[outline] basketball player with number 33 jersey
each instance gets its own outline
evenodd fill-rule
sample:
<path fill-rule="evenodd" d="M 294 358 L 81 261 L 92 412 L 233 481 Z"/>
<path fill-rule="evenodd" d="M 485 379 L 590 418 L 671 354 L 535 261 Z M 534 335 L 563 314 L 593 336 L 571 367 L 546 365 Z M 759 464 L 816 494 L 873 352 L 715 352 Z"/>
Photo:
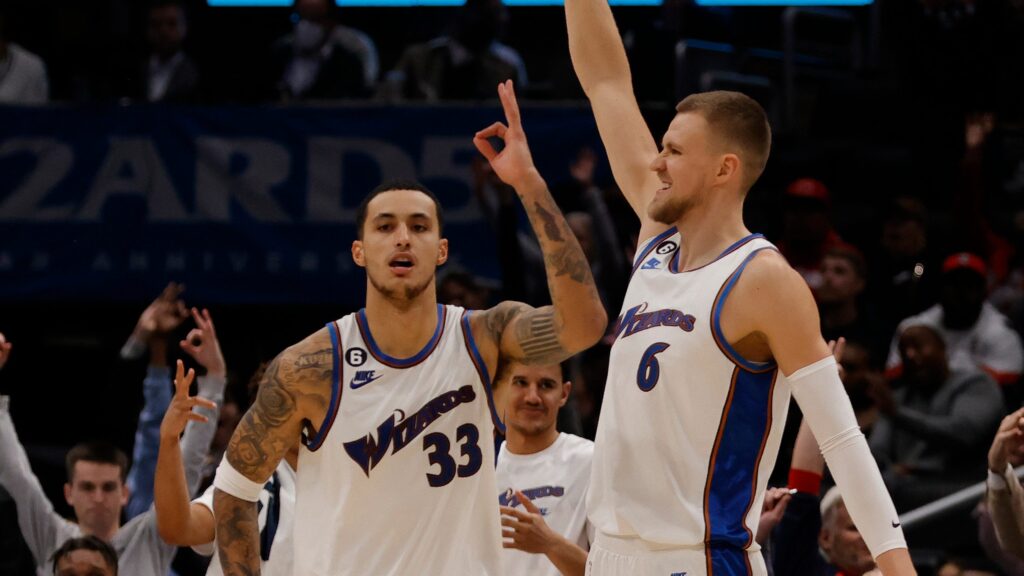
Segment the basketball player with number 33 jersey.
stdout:
<path fill-rule="evenodd" d="M 821 336 L 816 306 L 808 287 L 772 245 L 747 229 L 743 221 L 743 200 L 767 164 L 772 134 L 763 108 L 749 97 L 732 91 L 691 94 L 679 104 L 659 148 L 639 111 L 631 83 L 628 61 L 607 0 L 565 0 L 570 49 L 575 70 L 592 105 L 616 180 L 641 222 L 637 259 L 617 324 L 596 440 L 587 512 L 597 531 L 588 559 L 588 574 L 599 575 L 765 576 L 766 564 L 754 539 L 768 475 L 777 453 L 790 395 L 799 403 L 842 492 L 848 509 L 878 565 L 887 576 L 914 573 L 896 513 L 840 381 L 835 360 Z"/>
<path fill-rule="evenodd" d="M 357 213 L 357 239 L 352 245 L 353 260 L 367 271 L 366 307 L 335 322 L 281 353 L 268 368 L 256 400 L 237 428 L 215 478 L 214 504 L 219 552 L 225 575 L 260 573 L 255 499 L 290 444 L 301 435 L 294 526 L 294 574 L 310 576 L 438 574 L 495 575 L 501 571 L 501 531 L 495 492 L 493 426 L 500 426 L 492 402 L 490 385 L 500 361 L 546 364 L 557 362 L 592 345 L 601 337 L 608 322 L 582 251 L 533 164 L 510 81 L 497 88 L 509 126 L 498 122 L 474 135 L 474 143 L 500 177 L 519 194 L 544 253 L 552 306 L 537 308 L 510 301 L 476 313 L 436 302 L 435 271 L 449 256 L 440 204 L 426 188 L 414 182 L 379 186 L 363 202 Z M 498 154 L 489 139 L 502 139 L 505 147 Z"/>

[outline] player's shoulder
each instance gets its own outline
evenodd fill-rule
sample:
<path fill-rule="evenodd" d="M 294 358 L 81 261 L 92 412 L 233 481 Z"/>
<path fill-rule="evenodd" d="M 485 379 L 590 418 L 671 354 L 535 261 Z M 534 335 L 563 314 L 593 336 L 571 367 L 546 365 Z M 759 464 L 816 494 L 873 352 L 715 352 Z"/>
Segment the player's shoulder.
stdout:
<path fill-rule="evenodd" d="M 588 439 L 569 433 L 561 432 L 560 435 L 563 453 L 575 457 L 591 459 L 594 449 L 594 442 Z"/>
<path fill-rule="evenodd" d="M 805 281 L 798 271 L 794 269 L 780 252 L 775 249 L 760 249 L 753 253 L 744 268 L 739 283 L 739 287 L 758 292 L 759 296 L 767 295 L 777 295 L 783 297 L 793 294 L 793 289 L 809 290 Z"/>

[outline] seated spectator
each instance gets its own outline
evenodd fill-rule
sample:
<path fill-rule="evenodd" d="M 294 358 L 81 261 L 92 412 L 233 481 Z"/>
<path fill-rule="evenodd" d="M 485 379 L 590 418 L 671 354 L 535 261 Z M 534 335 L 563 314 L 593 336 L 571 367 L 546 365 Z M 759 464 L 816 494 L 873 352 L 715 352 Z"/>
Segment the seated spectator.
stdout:
<path fill-rule="evenodd" d="M 928 249 L 927 210 L 917 198 L 896 197 L 886 206 L 879 211 L 885 215 L 879 245 L 880 250 L 870 258 L 872 283 L 870 300 L 877 305 L 886 332 L 891 332 L 901 320 L 919 313 L 936 302 L 940 267 Z"/>
<path fill-rule="evenodd" d="M 1003 550 L 1019 558 L 1024 560 L 1024 489 L 1012 468 L 1024 464 L 1024 407 L 1004 418 L 995 436 L 988 454 L 987 506 L 992 518 L 999 544 Z"/>
<path fill-rule="evenodd" d="M 783 515 L 772 533 L 772 562 L 775 576 L 832 576 L 838 574 L 849 576 L 860 576 L 875 572 L 874 560 L 846 508 L 838 488 L 833 486 L 819 501 L 819 493 L 825 464 L 816 441 L 807 424 L 802 423 L 794 448 L 789 477 L 789 486 L 796 490 Z"/>
<path fill-rule="evenodd" d="M 196 102 L 199 98 L 199 73 L 195 62 L 181 49 L 187 33 L 187 26 L 185 10 L 181 0 L 158 0 L 150 6 L 148 17 L 147 36 L 149 55 L 146 70 L 145 100 L 151 102 Z"/>
<path fill-rule="evenodd" d="M 339 9 L 333 0 L 295 0 L 293 7 L 294 31 L 276 42 L 273 49 L 273 60 L 271 68 L 275 75 L 277 96 L 283 101 L 354 98 L 370 96 L 379 75 L 379 59 L 376 45 L 364 32 L 340 24 L 337 16 Z"/>
<path fill-rule="evenodd" d="M 15 43 L 11 42 L 8 32 L 6 16 L 0 6 L 0 104 L 45 104 L 49 99 L 49 84 L 45 65 L 39 57 Z"/>
<path fill-rule="evenodd" d="M 118 557 L 114 549 L 106 542 L 94 536 L 86 536 L 70 539 L 63 543 L 52 556 L 55 576 L 118 576 Z"/>
<path fill-rule="evenodd" d="M 157 531 L 155 513 L 151 509 L 121 525 L 121 513 L 129 499 L 130 491 L 126 484 L 128 462 L 125 454 L 113 446 L 102 443 L 81 443 L 70 449 L 66 459 L 68 481 L 64 487 L 65 500 L 75 511 L 78 523 L 66 520 L 57 514 L 43 492 L 38 480 L 32 473 L 27 456 L 19 441 L 9 409 L 10 397 L 0 395 L 0 485 L 9 492 L 16 502 L 19 526 L 39 570 L 50 573 L 53 553 L 63 541 L 81 536 L 96 536 L 111 544 L 118 553 L 121 572 L 132 574 L 167 574 L 176 548 L 163 542 Z M 184 438 L 189 488 L 195 490 L 198 484 L 200 466 L 214 431 L 213 422 L 203 422 L 187 427 Z M 209 399 L 219 399 L 225 383 L 209 377 L 200 381 L 199 394 Z M 216 417 L 215 402 L 204 403 L 200 413 L 210 420 Z"/>
<path fill-rule="evenodd" d="M 1003 412 L 1002 396 L 997 385 L 987 374 L 970 368 L 964 369 L 951 365 L 942 333 L 932 325 L 906 326 L 899 338 L 899 350 L 903 367 L 899 390 L 893 392 L 887 383 L 880 383 L 870 391 L 881 415 L 871 434 L 870 444 L 899 510 L 907 510 L 949 494 L 972 483 L 980 473 L 981 455 Z"/>
<path fill-rule="evenodd" d="M 190 502 L 186 475 L 179 438 L 189 418 L 195 416 L 179 406 L 185 406 L 192 377 L 191 370 L 187 376 L 180 366 L 175 380 L 176 396 L 161 425 L 161 443 L 156 475 L 155 500 L 158 529 L 161 535 L 168 543 L 180 546 L 190 546 L 201 555 L 213 557 L 206 572 L 207 576 L 224 574 L 216 548 L 216 522 L 213 512 L 214 487 L 210 486 L 200 497 Z M 270 576 L 291 574 L 292 562 L 292 522 L 295 499 L 295 473 L 298 464 L 299 444 L 297 440 L 265 485 L 259 496 L 259 517 L 261 573 Z M 196 356 L 205 356 L 223 362 L 214 326 L 208 312 L 204 310 L 202 318 L 196 318 L 197 326 L 183 341 L 182 346 L 194 346 Z M 250 382 L 251 392 L 254 396 L 263 370 L 259 371 Z"/>
<path fill-rule="evenodd" d="M 504 559 L 505 573 L 510 576 L 583 575 L 593 529 L 587 522 L 585 504 L 594 442 L 573 435 L 559 432 L 556 423 L 559 410 L 569 399 L 572 384 L 564 380 L 560 365 L 536 366 L 511 363 L 503 366 L 495 381 L 496 400 L 504 409 L 507 437 L 498 452 L 496 474 L 501 507 L 505 554 Z"/>
<path fill-rule="evenodd" d="M 476 310 L 487 308 L 488 296 L 488 291 L 479 285 L 474 276 L 465 270 L 453 268 L 448 268 L 440 277 L 438 283 L 438 302 Z"/>
<path fill-rule="evenodd" d="M 851 245 L 840 244 L 826 250 L 821 266 L 821 283 L 815 294 L 821 317 L 822 334 L 826 341 L 842 338 L 869 346 L 873 353 L 878 354 L 884 351 L 888 338 L 877 320 L 864 306 L 860 300 L 867 282 L 865 261 L 859 250 Z"/>
<path fill-rule="evenodd" d="M 800 178 L 787 185 L 783 202 L 783 238 L 778 244 L 779 248 L 794 269 L 800 273 L 812 290 L 817 291 L 822 284 L 821 266 L 826 250 L 844 243 L 832 226 L 829 214 L 831 200 L 829 190 L 821 181 L 811 178 Z"/>
<path fill-rule="evenodd" d="M 451 33 L 421 44 L 411 46 L 404 52 L 394 70 L 388 73 L 380 90 L 380 97 L 389 100 L 405 99 L 433 101 L 448 100 L 481 100 L 493 98 L 494 86 L 506 80 L 512 79 L 521 93 L 527 86 L 526 70 L 522 58 L 514 49 L 499 42 L 503 26 L 507 19 L 507 11 L 501 0 L 467 0 L 457 13 Z"/>
<path fill-rule="evenodd" d="M 986 266 L 980 258 L 968 253 L 958 253 L 947 258 L 942 267 L 942 286 L 940 303 L 919 314 L 901 321 L 891 345 L 887 365 L 887 377 L 898 377 L 903 367 L 897 344 L 907 326 L 926 324 L 938 331 L 946 344 L 951 367 L 957 370 L 982 369 L 1003 386 L 1012 386 L 1017 382 L 1024 367 L 1024 350 L 1019 336 L 1009 325 L 1008 320 L 985 300 L 986 288 Z"/>

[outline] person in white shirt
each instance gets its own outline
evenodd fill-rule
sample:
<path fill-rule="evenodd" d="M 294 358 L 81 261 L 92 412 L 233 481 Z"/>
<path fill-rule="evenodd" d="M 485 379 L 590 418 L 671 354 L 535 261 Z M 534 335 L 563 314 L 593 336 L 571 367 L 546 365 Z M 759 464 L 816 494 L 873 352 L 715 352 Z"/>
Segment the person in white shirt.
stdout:
<path fill-rule="evenodd" d="M 5 15 L 0 11 L 0 104 L 45 104 L 49 99 L 49 90 L 48 79 L 45 65 L 39 57 L 20 46 L 11 42 L 8 36 Z"/>
<path fill-rule="evenodd" d="M 496 473 L 502 516 L 505 573 L 509 576 L 583 575 L 593 529 L 587 521 L 585 504 L 594 442 L 556 430 L 556 422 L 559 408 L 565 405 L 570 395 L 571 382 L 563 381 L 560 365 L 530 365 L 511 363 L 506 365 L 496 379 L 495 390 L 499 405 L 505 408 L 506 440 L 499 449 Z"/>

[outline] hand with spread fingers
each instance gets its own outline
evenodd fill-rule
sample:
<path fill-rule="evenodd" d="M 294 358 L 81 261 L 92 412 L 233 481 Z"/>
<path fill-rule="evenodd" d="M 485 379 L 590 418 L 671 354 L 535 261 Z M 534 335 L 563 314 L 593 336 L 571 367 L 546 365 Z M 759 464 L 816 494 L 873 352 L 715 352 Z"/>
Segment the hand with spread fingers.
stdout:
<path fill-rule="evenodd" d="M 9 358 L 12 347 L 12 343 L 8 342 L 5 337 L 1 332 L 0 334 L 0 369 L 3 369 L 6 363 Z"/>
<path fill-rule="evenodd" d="M 201 312 L 196 308 L 192 307 L 191 313 L 196 325 L 180 343 L 181 348 L 207 370 L 207 375 L 224 378 L 226 374 L 226 367 L 225 362 L 212 318 L 208 310 L 204 308 Z"/>
<path fill-rule="evenodd" d="M 531 181 L 540 179 L 532 158 L 521 121 L 520 112 L 516 98 L 512 81 L 509 80 L 498 85 L 498 93 L 508 124 L 497 122 L 475 134 L 473 141 L 475 146 L 488 161 L 496 174 L 507 184 L 519 190 Z M 500 152 L 496 151 L 489 138 L 499 138 L 505 145 Z"/>
<path fill-rule="evenodd" d="M 190 369 L 185 374 L 183 361 L 178 360 L 174 383 L 175 389 L 174 395 L 161 423 L 160 434 L 162 438 L 177 440 L 184 430 L 189 421 L 208 422 L 207 418 L 200 414 L 193 412 L 193 408 L 200 406 L 216 410 L 216 405 L 213 401 L 189 395 L 189 388 L 195 376 L 194 370 Z"/>

